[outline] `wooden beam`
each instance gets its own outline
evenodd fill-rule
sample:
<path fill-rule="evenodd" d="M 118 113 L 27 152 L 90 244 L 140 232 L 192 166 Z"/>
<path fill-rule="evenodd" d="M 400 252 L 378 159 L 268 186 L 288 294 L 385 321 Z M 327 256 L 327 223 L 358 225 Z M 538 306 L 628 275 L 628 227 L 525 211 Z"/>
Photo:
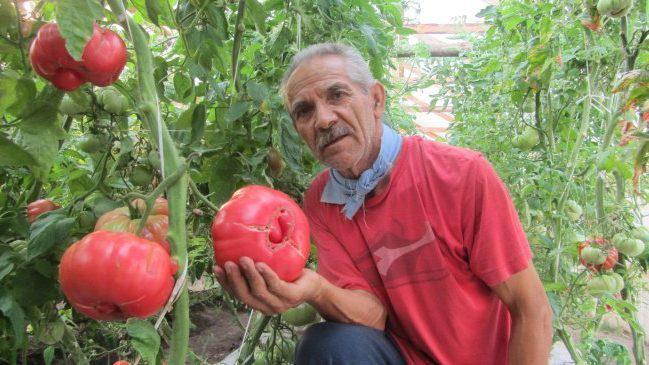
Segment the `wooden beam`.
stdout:
<path fill-rule="evenodd" d="M 454 34 L 466 32 L 474 33 L 478 33 L 485 32 L 489 28 L 489 24 L 473 23 L 467 23 L 463 24 L 410 24 L 405 26 L 414 30 L 419 34 Z"/>
<path fill-rule="evenodd" d="M 460 48 L 453 46 L 447 47 L 439 47 L 431 48 L 429 54 L 430 57 L 459 57 Z M 397 58 L 405 58 L 414 57 L 415 55 L 414 51 L 405 51 L 397 53 Z"/>

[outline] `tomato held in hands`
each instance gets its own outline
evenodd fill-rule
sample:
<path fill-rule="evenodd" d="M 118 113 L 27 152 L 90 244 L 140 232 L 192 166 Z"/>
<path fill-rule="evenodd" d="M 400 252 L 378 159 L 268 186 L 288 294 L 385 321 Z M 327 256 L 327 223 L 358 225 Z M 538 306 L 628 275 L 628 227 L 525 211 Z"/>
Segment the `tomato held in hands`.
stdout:
<path fill-rule="evenodd" d="M 62 37 L 56 23 L 49 23 L 42 26 L 30 47 L 30 58 L 34 71 L 39 75 L 52 82 L 57 88 L 67 91 L 75 90 L 85 82 L 90 82 L 98 86 L 106 86 L 115 82 L 126 64 L 127 54 L 125 43 L 118 35 L 110 30 L 101 28 L 95 24 L 92 37 L 85 46 L 80 61 L 75 60 L 68 52 L 65 46 L 65 41 Z"/>
<path fill-rule="evenodd" d="M 48 199 L 40 199 L 28 204 L 26 212 L 28 222 L 33 223 L 40 214 L 60 208 L 57 204 Z"/>
<path fill-rule="evenodd" d="M 126 232 L 95 231 L 87 235 L 72 245 L 65 251 L 59 266 L 59 280 L 63 292 L 74 308 L 92 318 L 100 320 L 119 320 L 134 317 L 145 318 L 157 312 L 168 300 L 174 285 L 173 275 L 178 267 L 165 250 L 158 244 Z"/>
<path fill-rule="evenodd" d="M 170 246 L 166 239 L 168 231 L 168 202 L 163 198 L 158 198 L 155 203 L 151 212 L 145 224 L 140 236 L 148 240 L 159 243 L 167 252 L 170 252 Z M 140 222 L 139 218 L 131 217 L 130 212 L 128 207 L 122 207 L 110 211 L 102 215 L 97 221 L 95 225 L 95 231 L 103 230 L 119 232 L 126 232 L 135 233 Z M 142 199 L 135 199 L 132 204 L 140 214 L 143 214 L 146 208 L 145 203 Z"/>
<path fill-rule="evenodd" d="M 263 186 L 251 185 L 238 190 L 233 195 L 230 200 L 223 205 L 214 220 L 211 228 L 216 263 L 222 266 L 228 261 L 238 263 L 239 258 L 245 256 L 250 257 L 253 261 L 266 263 L 276 272 L 280 279 L 287 281 L 293 281 L 299 277 L 308 257 L 310 245 L 309 238 L 309 225 L 306 217 L 298 205 L 286 194 Z"/>

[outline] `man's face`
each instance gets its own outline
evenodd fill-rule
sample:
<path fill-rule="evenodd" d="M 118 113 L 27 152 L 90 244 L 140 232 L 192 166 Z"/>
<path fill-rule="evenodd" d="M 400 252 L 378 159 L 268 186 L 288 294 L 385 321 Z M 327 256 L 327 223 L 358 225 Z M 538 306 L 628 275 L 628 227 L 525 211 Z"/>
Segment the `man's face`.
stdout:
<path fill-rule="evenodd" d="M 337 56 L 323 56 L 313 58 L 304 62 L 293 72 L 286 85 L 288 109 L 298 133 L 307 144 L 317 159 L 341 172 L 346 177 L 354 178 L 371 166 L 380 149 L 381 130 L 381 117 L 384 106 L 384 91 L 382 85 L 378 82 L 366 93 L 348 77 L 345 61 Z"/>

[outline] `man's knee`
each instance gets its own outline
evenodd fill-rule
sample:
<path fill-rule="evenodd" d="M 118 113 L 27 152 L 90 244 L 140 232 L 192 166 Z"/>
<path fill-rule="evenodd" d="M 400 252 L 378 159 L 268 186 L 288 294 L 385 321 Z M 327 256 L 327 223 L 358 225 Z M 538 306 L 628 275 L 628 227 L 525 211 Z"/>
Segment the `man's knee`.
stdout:
<path fill-rule="evenodd" d="M 317 364 L 401 364 L 403 363 L 398 351 L 383 331 L 376 330 L 365 326 L 330 322 L 323 322 L 309 327 L 304 334 L 296 350 L 296 364 L 302 365 Z"/>

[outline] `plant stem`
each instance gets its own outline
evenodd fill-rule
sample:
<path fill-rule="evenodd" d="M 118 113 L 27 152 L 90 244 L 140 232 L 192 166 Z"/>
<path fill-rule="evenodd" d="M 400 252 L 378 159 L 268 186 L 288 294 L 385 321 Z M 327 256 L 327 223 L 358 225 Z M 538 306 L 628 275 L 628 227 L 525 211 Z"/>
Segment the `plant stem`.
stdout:
<path fill-rule="evenodd" d="M 572 358 L 576 365 L 586 365 L 586 363 L 583 359 L 581 354 L 577 348 L 576 348 L 574 343 L 571 337 L 565 329 L 562 327 L 556 329 L 557 334 L 562 341 L 565 345 Z"/>
<path fill-rule="evenodd" d="M 210 200 L 201 193 L 193 180 L 189 179 L 189 185 L 191 190 L 194 195 L 211 209 L 215 212 L 218 212 L 219 210 L 217 206 L 213 204 Z"/>
<path fill-rule="evenodd" d="M 166 172 L 174 172 L 182 168 L 184 162 L 180 159 L 174 143 L 160 115 L 158 95 L 153 74 L 153 58 L 146 35 L 125 10 L 123 4 L 120 0 L 108 0 L 110 7 L 117 16 L 126 22 L 123 26 L 133 42 L 137 57 L 136 64 L 140 101 L 141 105 L 140 116 L 150 131 L 151 139 L 161 153 L 162 159 L 162 174 L 164 179 Z M 184 173 L 176 183 L 167 188 L 167 197 L 169 205 L 169 229 L 168 234 L 172 255 L 180 267 L 176 275 L 177 280 L 186 269 L 187 255 L 187 246 L 185 220 L 188 180 Z M 170 352 L 169 363 L 173 365 L 184 365 L 188 350 L 189 328 L 189 301 L 186 283 L 181 290 L 173 311 L 173 328 Z"/>
<path fill-rule="evenodd" d="M 248 341 L 246 341 L 239 355 L 239 362 L 244 365 L 251 364 L 254 359 L 253 357 L 254 349 L 259 341 L 261 335 L 266 327 L 270 321 L 272 317 L 270 316 L 264 316 L 254 321 L 253 327 L 254 328 L 250 337 Z"/>
<path fill-rule="evenodd" d="M 239 70 L 238 63 L 240 50 L 241 50 L 244 27 L 243 21 L 245 12 L 245 8 L 246 0 L 239 0 L 236 22 L 235 27 L 235 33 L 233 42 L 232 59 L 232 70 L 233 86 L 238 93 L 239 89 L 238 78 Z"/>

